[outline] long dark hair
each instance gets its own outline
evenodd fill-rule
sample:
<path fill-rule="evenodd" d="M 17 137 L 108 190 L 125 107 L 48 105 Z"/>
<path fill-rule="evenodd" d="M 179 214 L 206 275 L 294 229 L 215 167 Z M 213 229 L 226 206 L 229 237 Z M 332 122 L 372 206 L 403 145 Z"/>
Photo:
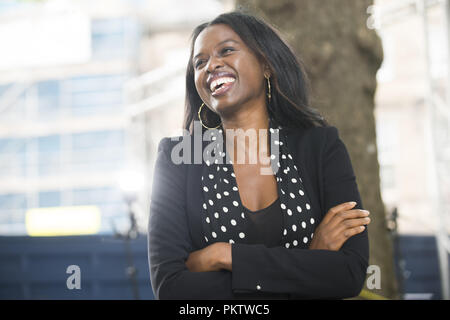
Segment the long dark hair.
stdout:
<path fill-rule="evenodd" d="M 197 92 L 194 80 L 194 68 L 192 60 L 193 56 L 194 44 L 199 34 L 208 26 L 219 24 L 224 24 L 233 29 L 258 58 L 269 66 L 271 73 L 271 102 L 267 103 L 269 116 L 274 118 L 280 125 L 291 128 L 323 126 L 328 126 L 327 122 L 316 109 L 310 106 L 309 95 L 310 85 L 304 67 L 287 43 L 283 40 L 275 29 L 260 19 L 242 12 L 235 11 L 220 15 L 210 22 L 203 23 L 195 28 L 192 34 L 190 56 L 187 67 L 186 78 L 186 87 L 185 110 L 183 128 L 192 132 L 193 123 L 198 117 L 198 110 L 203 102 Z M 220 122 L 220 116 L 205 106 L 202 110 L 202 120 L 209 126 L 217 126 Z"/>

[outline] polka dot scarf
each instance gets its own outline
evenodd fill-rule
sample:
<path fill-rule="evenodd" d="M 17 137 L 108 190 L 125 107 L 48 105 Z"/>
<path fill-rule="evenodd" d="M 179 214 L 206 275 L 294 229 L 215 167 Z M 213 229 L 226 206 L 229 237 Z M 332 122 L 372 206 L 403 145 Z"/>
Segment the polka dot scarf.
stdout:
<path fill-rule="evenodd" d="M 205 241 L 208 245 L 214 242 L 248 243 L 247 228 L 250 225 L 245 215 L 241 201 L 232 163 L 225 149 L 224 134 L 222 129 L 207 130 L 211 141 L 221 141 L 212 144 L 212 148 L 207 147 L 206 152 L 215 158 L 207 158 L 204 164 L 201 178 L 204 201 L 202 205 L 202 221 Z M 287 248 L 308 248 L 313 235 L 315 224 L 309 198 L 305 191 L 302 178 L 287 144 L 287 139 L 281 126 L 277 126 L 272 118 L 270 118 L 268 136 L 270 143 L 270 166 L 276 177 L 280 202 L 283 225 L 281 237 L 283 245 Z M 217 139 L 217 135 L 222 135 L 222 139 Z M 221 156 L 226 159 L 219 162 Z"/>

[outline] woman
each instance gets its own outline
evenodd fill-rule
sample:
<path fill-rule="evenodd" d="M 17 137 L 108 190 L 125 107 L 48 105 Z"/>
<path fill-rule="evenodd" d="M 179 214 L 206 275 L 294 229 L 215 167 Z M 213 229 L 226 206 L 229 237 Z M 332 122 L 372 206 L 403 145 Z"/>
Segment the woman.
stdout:
<path fill-rule="evenodd" d="M 186 106 L 184 128 L 190 131 L 182 138 L 202 139 L 202 144 L 180 142 L 166 137 L 159 143 L 151 200 L 148 235 L 150 272 L 153 290 L 157 299 L 255 299 L 343 298 L 359 295 L 365 278 L 369 254 L 367 228 L 369 212 L 363 209 L 349 156 L 336 128 L 327 124 L 317 111 L 309 106 L 307 80 L 303 69 L 290 48 L 281 39 L 275 30 L 259 19 L 239 12 L 221 14 L 211 22 L 203 24 L 194 29 L 186 77 Z M 243 132 L 261 132 L 267 135 L 247 134 L 249 140 L 241 139 Z M 174 161 L 182 148 L 184 162 Z M 203 160 L 192 163 L 192 155 Z M 203 130 L 196 130 L 198 122 Z"/>

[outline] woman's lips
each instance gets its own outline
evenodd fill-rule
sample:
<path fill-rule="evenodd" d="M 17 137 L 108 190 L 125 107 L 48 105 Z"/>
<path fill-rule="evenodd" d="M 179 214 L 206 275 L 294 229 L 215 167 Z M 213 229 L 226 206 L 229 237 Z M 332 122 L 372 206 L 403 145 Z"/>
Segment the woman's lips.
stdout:
<path fill-rule="evenodd" d="M 212 96 L 217 97 L 221 96 L 225 94 L 231 89 L 234 84 L 234 82 L 229 82 L 221 85 L 221 87 L 220 87 L 213 92 L 212 91 Z"/>

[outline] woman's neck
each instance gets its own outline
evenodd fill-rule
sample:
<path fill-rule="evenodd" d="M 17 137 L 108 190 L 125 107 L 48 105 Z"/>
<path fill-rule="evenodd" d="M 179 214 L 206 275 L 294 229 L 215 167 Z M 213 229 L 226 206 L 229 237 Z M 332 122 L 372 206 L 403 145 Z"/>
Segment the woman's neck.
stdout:
<path fill-rule="evenodd" d="M 227 150 L 234 150 L 234 154 L 232 156 L 233 163 L 240 164 L 244 161 L 251 164 L 259 164 L 261 156 L 269 156 L 269 141 L 268 136 L 269 118 L 266 108 L 252 111 L 243 111 L 233 116 L 232 118 L 222 119 L 222 126 L 225 131 L 224 132 Z M 263 145 L 266 146 L 265 150 L 260 150 Z M 264 135 L 259 134 L 261 129 L 263 134 Z M 232 139 L 227 139 L 227 136 Z"/>

